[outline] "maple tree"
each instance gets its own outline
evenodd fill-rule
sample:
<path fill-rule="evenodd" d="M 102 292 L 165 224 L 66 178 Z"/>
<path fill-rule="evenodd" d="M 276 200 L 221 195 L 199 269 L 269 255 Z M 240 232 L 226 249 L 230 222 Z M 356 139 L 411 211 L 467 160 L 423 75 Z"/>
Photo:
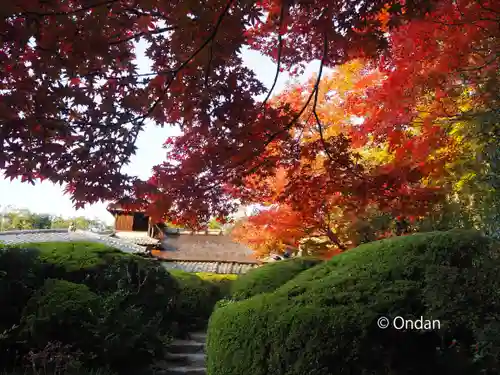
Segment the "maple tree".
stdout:
<path fill-rule="evenodd" d="M 419 182 L 423 174 L 416 172 L 417 165 L 398 159 L 389 151 L 370 142 L 356 148 L 344 134 L 354 136 L 362 131 L 355 126 L 357 121 L 347 109 L 348 99 L 352 96 L 364 96 L 367 89 L 381 84 L 384 78 L 378 69 L 366 61 L 354 60 L 336 68 L 334 72 L 326 76 L 319 84 L 314 102 L 304 107 L 307 95 L 316 84 L 316 76 L 305 86 L 298 84 L 289 86 L 282 94 L 272 100 L 272 104 L 279 106 L 281 102 L 289 103 L 292 108 L 305 108 L 297 123 L 300 127 L 291 130 L 291 136 L 297 143 L 297 151 L 291 154 L 285 149 L 277 147 L 271 151 L 279 159 L 280 167 L 274 176 L 264 177 L 252 175 L 245 179 L 245 187 L 237 191 L 245 202 L 274 204 L 270 210 L 264 210 L 253 216 L 236 231 L 235 238 L 254 248 L 257 254 L 267 253 L 273 246 L 275 251 L 283 248 L 285 244 L 298 247 L 301 239 L 328 238 L 322 249 L 317 246 L 317 251 L 324 252 L 327 248 L 343 250 L 365 241 L 376 239 L 376 233 L 367 233 L 363 220 L 375 206 L 382 210 L 387 210 L 396 216 L 402 213 L 415 215 L 423 213 L 429 204 L 439 198 L 435 189 L 423 187 Z M 363 239 L 355 237 L 362 231 L 366 232 Z M 377 153 L 381 156 L 379 161 L 373 158 Z M 368 151 L 367 155 L 362 155 L 362 151 Z"/>
<path fill-rule="evenodd" d="M 297 248 L 298 242 L 304 235 L 302 228 L 302 223 L 295 215 L 291 216 L 283 214 L 285 210 L 276 208 L 266 212 L 263 214 L 254 215 L 245 220 L 237 222 L 231 232 L 231 237 L 238 242 L 245 244 L 254 251 L 254 256 L 260 259 L 276 253 L 280 253 L 289 248 Z"/>
<path fill-rule="evenodd" d="M 457 80 L 463 79 L 491 103 L 496 81 L 498 50 L 498 1 L 383 1 L 357 2 L 290 0 L 220 0 L 167 2 L 159 0 L 13 0 L 0 8 L 0 167 L 8 177 L 21 176 L 23 180 L 45 179 L 66 184 L 77 206 L 102 199 L 141 198 L 133 202 L 146 206 L 150 215 L 196 226 L 214 216 L 225 218 L 235 208 L 234 197 L 241 197 L 249 176 L 261 180 L 274 176 L 278 167 L 295 168 L 294 195 L 314 204 L 309 212 L 329 212 L 334 200 L 325 205 L 321 197 L 335 197 L 356 209 L 376 200 L 394 207 L 412 204 L 411 194 L 400 194 L 415 163 L 375 175 L 361 170 L 350 148 L 350 138 L 342 134 L 322 136 L 322 124 L 316 116 L 323 70 L 356 58 L 384 59 L 378 68 L 389 77 L 379 88 L 366 93 L 370 103 L 384 103 L 382 108 L 364 103 L 362 94 L 349 101 L 349 111 L 368 118 L 363 125 L 364 135 L 376 141 L 387 136 L 390 142 L 402 144 L 405 137 L 401 129 L 412 120 L 419 101 L 428 93 L 436 93 L 427 106 L 435 111 L 452 92 Z M 283 69 L 299 75 L 308 61 L 321 60 L 321 66 L 311 90 L 302 99 L 302 108 L 285 101 L 268 103 L 277 80 L 268 91 L 243 64 L 239 51 L 245 46 L 271 57 L 277 63 L 276 78 Z M 155 167 L 151 180 L 142 181 L 121 172 L 135 150 L 134 141 L 149 119 L 160 125 L 178 124 L 184 135 L 166 140 L 166 162 Z M 135 62 L 134 40 L 147 41 L 147 56 L 153 60 L 151 73 L 139 73 Z M 296 136 L 305 123 L 303 115 L 308 110 L 316 122 L 319 138 L 299 143 Z M 324 153 L 323 167 L 330 181 L 342 181 L 342 189 L 328 190 L 328 180 L 317 181 L 313 166 Z M 426 117 L 425 133 L 440 133 L 431 123 L 438 115 Z M 408 146 L 424 149 L 427 145 L 411 141 Z M 267 95 L 262 102 L 255 98 L 260 94 Z M 319 185 L 326 189 L 309 189 Z"/>
<path fill-rule="evenodd" d="M 449 184 L 459 186 L 483 169 L 493 166 L 491 150 L 497 148 L 499 135 L 497 110 L 498 96 L 494 88 L 498 80 L 498 12 L 490 4 L 463 1 L 452 3 L 441 2 L 435 11 L 423 19 L 413 21 L 392 31 L 389 36 L 389 60 L 384 56 L 378 64 L 357 65 L 353 62 L 340 67 L 335 74 L 324 79 L 319 86 L 313 103 L 303 111 L 303 123 L 299 133 L 292 134 L 293 140 L 299 140 L 302 160 L 287 170 L 289 180 L 284 189 L 282 182 L 269 199 L 269 191 L 273 191 L 273 180 L 265 179 L 250 181 L 247 195 L 259 201 L 272 199 L 274 203 L 291 204 L 303 215 L 309 211 L 316 224 L 306 219 L 301 224 L 302 228 L 314 228 L 325 235 L 342 250 L 359 242 L 361 233 L 364 241 L 425 228 L 446 228 L 445 217 L 455 216 L 451 223 L 455 226 L 472 226 L 470 219 L 460 213 L 444 212 L 451 208 L 465 210 L 456 201 L 457 189 Z M 297 108 L 302 108 L 304 87 L 292 86 L 276 101 L 295 104 Z M 395 220 L 391 225 L 386 221 L 377 231 L 371 228 L 369 211 L 375 208 L 375 212 L 389 212 Z M 483 124 L 482 140 L 464 142 L 463 129 L 465 125 L 471 134 L 474 121 Z M 331 139 L 337 142 L 334 153 L 337 164 L 328 165 L 325 161 L 334 161 L 328 150 Z M 249 224 L 266 228 L 268 224 L 259 213 Z M 349 157 L 358 156 L 358 164 L 347 158 L 341 161 L 339 154 L 350 147 Z M 478 150 L 490 149 L 490 164 L 485 161 Z M 348 134 L 352 143 L 339 143 L 339 135 Z M 364 121 L 356 123 L 351 120 L 353 115 L 362 117 Z M 499 196 L 490 188 L 483 193 Z M 341 213 L 332 219 L 332 214 L 340 208 Z M 275 243 L 281 234 L 274 230 Z M 240 241 L 252 243 L 241 234 Z M 465 34 L 458 25 L 467 25 Z M 314 148 L 314 142 L 321 143 L 323 147 Z M 470 160 L 464 170 L 464 157 Z M 476 194 L 474 200 L 483 200 L 480 195 Z M 441 221 L 433 225 L 428 219 Z M 485 133 L 494 138 L 485 140 Z M 349 172 L 341 168 L 350 165 Z M 317 84 L 313 79 L 309 88 Z"/>
<path fill-rule="evenodd" d="M 371 93 L 372 101 L 384 104 L 380 111 L 371 112 L 363 126 L 366 133 L 383 138 L 385 133 L 390 144 L 407 142 L 405 157 L 419 158 L 427 175 L 426 185 L 446 185 L 450 193 L 447 201 L 441 207 L 459 206 L 461 212 L 455 212 L 454 226 L 471 226 L 482 229 L 490 235 L 498 235 L 499 202 L 498 177 L 498 145 L 500 141 L 499 116 L 498 111 L 499 49 L 498 36 L 499 4 L 495 2 L 467 1 L 444 3 L 426 19 L 409 23 L 391 35 L 391 63 L 381 63 L 381 68 L 390 73 L 382 88 Z M 414 129 L 413 136 L 409 138 L 407 130 L 409 123 Z M 432 155 L 431 164 L 425 156 Z M 399 134 L 405 135 L 402 140 L 398 139 Z"/>

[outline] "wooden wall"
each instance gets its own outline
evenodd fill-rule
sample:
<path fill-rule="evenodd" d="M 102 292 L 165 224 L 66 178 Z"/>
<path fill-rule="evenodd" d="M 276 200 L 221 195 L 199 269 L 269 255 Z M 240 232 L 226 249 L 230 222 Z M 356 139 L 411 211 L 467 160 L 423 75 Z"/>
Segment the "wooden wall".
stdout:
<path fill-rule="evenodd" d="M 133 215 L 128 215 L 120 213 L 116 213 L 118 214 L 115 214 L 115 230 L 120 231 L 132 231 L 133 229 Z"/>
<path fill-rule="evenodd" d="M 150 222 L 149 217 L 141 213 L 126 214 L 122 213 L 115 213 L 115 230 L 120 231 L 135 231 L 146 232 L 150 230 Z"/>

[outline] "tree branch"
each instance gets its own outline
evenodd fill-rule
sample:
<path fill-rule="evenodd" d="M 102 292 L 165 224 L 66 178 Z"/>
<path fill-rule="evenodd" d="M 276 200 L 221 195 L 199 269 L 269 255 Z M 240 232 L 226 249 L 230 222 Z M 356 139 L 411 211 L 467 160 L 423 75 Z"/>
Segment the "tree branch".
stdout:
<path fill-rule="evenodd" d="M 172 72 L 172 76 L 170 80 L 166 85 L 157 99 L 148 109 L 145 114 L 136 117 L 132 122 L 138 122 L 135 133 L 133 136 L 133 143 L 134 145 L 145 121 L 152 113 L 161 102 L 164 98 L 173 82 L 174 82 L 178 74 L 214 39 L 223 20 L 223 19 L 229 10 L 234 0 L 229 0 L 219 17 L 210 36 L 192 53 L 190 57 L 183 62 Z M 121 167 L 124 165 L 126 160 L 124 160 Z"/>
<path fill-rule="evenodd" d="M 313 107 L 313 114 L 315 118 L 323 147 L 330 161 L 335 162 L 327 146 L 326 141 L 324 137 L 322 124 L 317 112 L 317 108 L 319 91 L 319 86 L 315 88 L 315 93 Z M 326 33 L 324 33 L 324 43 L 323 58 L 320 65 L 318 76 L 318 82 L 320 81 L 322 74 L 324 63 L 325 58 L 326 60 L 328 41 Z"/>
<path fill-rule="evenodd" d="M 178 28 L 175 26 L 169 26 L 171 27 L 166 27 L 158 29 L 153 31 L 143 32 L 137 33 L 124 39 L 116 40 L 118 41 L 113 41 L 109 42 L 109 45 L 115 45 L 123 43 L 145 35 L 154 35 L 159 34 L 170 31 L 176 30 Z"/>
<path fill-rule="evenodd" d="M 279 21 L 278 26 L 278 43 L 277 64 L 276 71 L 272 86 L 264 100 L 261 105 L 261 110 L 263 107 L 265 112 L 265 106 L 271 95 L 276 86 L 280 71 L 281 67 L 281 61 L 283 42 L 282 38 L 281 31 L 284 21 L 285 6 L 283 1 L 281 8 Z"/>
<path fill-rule="evenodd" d="M 327 227 L 326 230 L 326 234 L 328 238 L 342 250 L 347 250 L 347 247 L 342 243 L 337 235 L 332 231 L 330 227 Z"/>
<path fill-rule="evenodd" d="M 154 102 L 148 110 L 145 115 L 142 115 L 142 122 L 150 115 L 163 99 L 167 93 L 171 85 L 175 80 L 177 76 L 180 72 L 183 69 L 201 52 L 215 37 L 221 24 L 223 19 L 229 10 L 234 0 L 229 0 L 226 6 L 223 11 L 219 17 L 210 36 L 192 53 L 190 57 L 183 62 L 172 72 L 173 76 L 169 82 L 168 82 L 159 98 Z"/>
<path fill-rule="evenodd" d="M 212 39 L 210 43 L 209 52 L 209 58 L 205 72 L 205 88 L 208 88 L 209 78 L 211 67 L 212 62 L 213 58 L 213 45 L 214 39 Z"/>
<path fill-rule="evenodd" d="M 301 109 L 285 127 L 276 132 L 270 136 L 259 151 L 258 154 L 262 153 L 279 135 L 290 130 L 296 123 L 298 121 L 309 105 L 313 97 L 317 97 L 317 91 L 318 91 L 321 78 L 323 65 L 326 59 L 327 51 L 327 46 L 328 46 L 326 38 L 325 39 L 323 54 L 321 61 L 320 70 L 317 78 L 314 85 L 313 89 L 305 103 Z M 252 168 L 249 172 L 250 174 L 255 172 L 264 162 Z M 241 164 L 246 163 L 250 158 L 255 156 L 256 152 L 250 157 L 245 159 Z"/>

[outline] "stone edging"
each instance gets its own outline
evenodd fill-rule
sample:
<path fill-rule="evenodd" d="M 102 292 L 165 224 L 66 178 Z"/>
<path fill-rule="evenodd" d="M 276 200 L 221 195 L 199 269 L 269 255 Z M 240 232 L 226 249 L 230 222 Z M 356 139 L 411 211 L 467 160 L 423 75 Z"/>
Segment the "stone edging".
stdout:
<path fill-rule="evenodd" d="M 47 233 L 65 233 L 69 230 L 65 229 L 37 229 L 33 230 L 16 230 L 4 231 L 0 232 L 0 236 L 3 235 L 17 235 L 26 234 Z"/>

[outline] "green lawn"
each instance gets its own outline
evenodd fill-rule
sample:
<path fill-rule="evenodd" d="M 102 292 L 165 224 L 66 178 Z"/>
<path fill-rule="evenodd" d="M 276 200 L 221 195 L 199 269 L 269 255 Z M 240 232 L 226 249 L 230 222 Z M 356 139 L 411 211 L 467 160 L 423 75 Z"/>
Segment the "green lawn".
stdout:
<path fill-rule="evenodd" d="M 62 266 L 68 271 L 73 271 L 106 264 L 112 258 L 125 258 L 130 257 L 141 258 L 132 254 L 125 253 L 120 250 L 101 243 L 82 241 L 74 242 L 42 242 L 26 243 L 7 246 L 10 247 L 27 248 L 39 250 L 40 260 Z M 8 247 L 4 245 L 2 247 Z"/>

